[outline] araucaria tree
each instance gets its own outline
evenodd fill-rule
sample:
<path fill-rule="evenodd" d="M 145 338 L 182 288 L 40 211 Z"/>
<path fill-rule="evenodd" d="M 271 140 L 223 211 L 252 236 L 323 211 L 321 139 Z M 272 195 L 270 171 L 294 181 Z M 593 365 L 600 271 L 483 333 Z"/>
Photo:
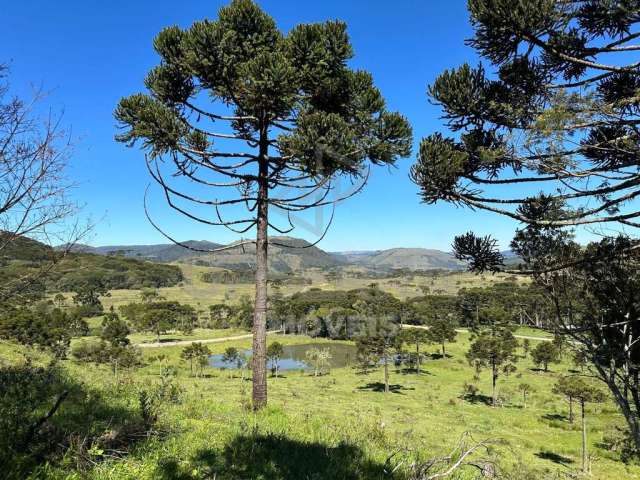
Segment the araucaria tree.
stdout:
<path fill-rule="evenodd" d="M 452 319 L 440 316 L 432 319 L 429 322 L 429 329 L 427 332 L 428 338 L 433 342 L 441 345 L 443 358 L 446 356 L 446 352 L 445 345 L 447 342 L 451 343 L 456 341 L 457 332 L 456 331 L 455 325 Z"/>
<path fill-rule="evenodd" d="M 160 187 L 170 207 L 196 221 L 207 225 L 224 226 L 240 234 L 255 229 L 256 241 L 241 241 L 236 247 L 251 243 L 256 247 L 256 291 L 253 330 L 253 406 L 260 409 L 267 401 L 266 364 L 267 260 L 269 228 L 284 234 L 294 229 L 291 215 L 310 208 L 331 206 L 361 189 L 368 177 L 368 161 L 377 165 L 393 165 L 397 159 L 410 155 L 412 135 L 407 121 L 401 115 L 386 111 L 384 98 L 374 86 L 370 73 L 349 69 L 347 62 L 353 54 L 344 23 L 335 21 L 318 24 L 299 25 L 285 35 L 279 31 L 274 21 L 251 0 L 235 0 L 220 10 L 218 20 L 197 22 L 185 30 L 175 27 L 166 28 L 155 39 L 154 46 L 161 58 L 160 64 L 150 72 L 145 82 L 149 94 L 137 94 L 121 100 L 114 114 L 124 130 L 116 139 L 130 145 L 141 143 L 150 174 Z M 357 184 L 349 193 L 338 193 L 335 180 L 344 174 Z M 278 226 L 270 214 L 270 207 L 283 214 L 288 224 Z M 235 216 L 243 206 L 248 214 L 231 219 L 223 210 L 227 207 Z M 204 212 L 212 212 L 214 217 L 207 217 Z"/>
<path fill-rule="evenodd" d="M 478 337 L 471 345 L 466 357 L 470 363 L 478 368 L 486 367 L 491 369 L 492 375 L 492 406 L 497 406 L 496 386 L 500 373 L 500 367 L 511 364 L 517 360 L 516 352 L 517 342 L 511 331 L 505 328 L 499 328 L 481 333 Z"/>
<path fill-rule="evenodd" d="M 574 399 L 579 402 L 581 409 L 582 447 L 582 468 L 584 472 L 588 472 L 589 468 L 587 445 L 587 433 L 585 407 L 586 403 L 603 403 L 606 399 L 604 393 L 595 386 L 581 377 L 561 377 L 554 386 L 553 391 L 558 394 L 563 395 L 569 399 L 571 405 Z M 573 414 L 571 410 L 570 419 L 572 421 Z"/>
<path fill-rule="evenodd" d="M 429 90 L 432 100 L 441 106 L 449 128 L 457 134 L 449 137 L 438 133 L 424 139 L 411 177 L 420 187 L 423 201 L 430 204 L 441 200 L 502 215 L 522 223 L 511 248 L 525 261 L 525 268 L 543 288 L 555 311 L 555 331 L 567 336 L 588 355 L 596 375 L 606 383 L 627 422 L 637 449 L 640 450 L 640 330 L 638 326 L 640 267 L 640 246 L 635 229 L 640 227 L 640 168 L 640 117 L 640 64 L 634 56 L 639 50 L 640 5 L 633 1 L 472 0 L 468 2 L 474 34 L 468 43 L 494 67 L 490 76 L 484 66 L 464 65 L 439 76 Z M 454 252 L 478 271 L 503 269 L 503 259 L 492 238 L 468 234 L 455 239 Z M 619 225 L 625 234 L 584 247 L 573 242 L 571 229 L 604 226 L 605 236 Z"/>
<path fill-rule="evenodd" d="M 376 363 L 382 361 L 384 372 L 384 392 L 388 394 L 390 390 L 389 381 L 389 364 L 395 354 L 402 346 L 402 338 L 400 335 L 400 328 L 397 323 L 389 319 L 382 317 L 373 317 L 369 322 L 355 340 L 357 350 L 359 358 L 373 359 Z"/>
<path fill-rule="evenodd" d="M 532 350 L 531 355 L 533 362 L 537 365 L 542 366 L 545 372 L 547 372 L 550 363 L 560 363 L 560 354 L 557 347 L 554 343 L 544 341 L 538 343 L 538 345 Z"/>

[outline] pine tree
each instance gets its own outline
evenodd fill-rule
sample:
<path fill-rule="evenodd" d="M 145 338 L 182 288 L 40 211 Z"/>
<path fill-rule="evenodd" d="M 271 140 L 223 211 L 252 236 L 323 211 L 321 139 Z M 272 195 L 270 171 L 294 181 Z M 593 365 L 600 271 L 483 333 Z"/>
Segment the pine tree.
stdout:
<path fill-rule="evenodd" d="M 360 184 L 352 193 L 359 191 L 368 178 L 368 162 L 377 165 L 393 165 L 397 159 L 410 155 L 411 129 L 403 116 L 386 110 L 384 100 L 368 72 L 350 69 L 347 64 L 353 53 L 344 23 L 336 21 L 296 26 L 286 36 L 279 31 L 274 21 L 251 0 L 235 0 L 220 10 L 217 20 L 196 22 L 188 29 L 168 27 L 155 38 L 154 46 L 162 61 L 144 80 L 149 92 L 121 99 L 115 114 L 123 129 L 116 139 L 129 145 L 141 144 L 151 176 L 159 186 L 171 208 L 202 224 L 227 227 L 240 234 L 256 229 L 256 241 L 240 241 L 234 248 L 249 244 L 256 247 L 256 285 L 253 354 L 253 407 L 262 408 L 267 402 L 266 366 L 267 246 L 278 242 L 268 239 L 268 229 L 285 234 L 294 228 L 291 216 L 306 209 L 334 205 L 352 194 L 335 192 L 337 177 L 346 176 Z M 277 226 L 269 208 L 285 215 L 287 226 Z M 249 214 L 231 220 L 223 210 L 228 209 L 235 214 L 244 205 Z M 215 211 L 213 218 L 204 216 L 203 211 Z M 147 215 L 154 226 L 163 231 L 151 218 L 145 203 Z M 170 181 L 166 169 L 170 164 L 173 169 Z"/>

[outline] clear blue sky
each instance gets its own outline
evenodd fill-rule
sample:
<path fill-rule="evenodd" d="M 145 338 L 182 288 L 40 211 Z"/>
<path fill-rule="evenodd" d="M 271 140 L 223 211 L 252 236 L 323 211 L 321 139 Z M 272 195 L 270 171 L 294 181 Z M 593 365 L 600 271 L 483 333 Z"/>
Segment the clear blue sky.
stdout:
<path fill-rule="evenodd" d="M 80 183 L 74 196 L 86 205 L 85 214 L 99 221 L 91 243 L 95 245 L 157 243 L 165 240 L 145 220 L 142 205 L 143 192 L 149 180 L 140 151 L 126 148 L 112 140 L 116 131 L 113 110 L 120 98 L 142 90 L 145 73 L 159 61 L 151 45 L 154 37 L 163 27 L 174 24 L 184 27 L 205 17 L 214 18 L 223 0 L 192 0 L 181 2 L 165 0 L 112 0 L 103 2 L 72 0 L 49 2 L 33 0 L 7 1 L 2 6 L 3 27 L 0 31 L 0 61 L 10 62 L 14 89 L 24 94 L 33 82 L 53 91 L 47 102 L 55 109 L 64 109 L 65 124 L 70 125 L 77 140 L 71 174 Z M 462 43 L 471 33 L 464 1 L 384 0 L 327 0 L 320 2 L 302 2 L 298 0 L 259 0 L 261 5 L 285 31 L 298 23 L 340 19 L 347 22 L 355 53 L 353 66 L 371 71 L 390 108 L 402 112 L 413 123 L 417 144 L 422 136 L 442 129 L 439 109 L 426 101 L 426 87 L 442 70 L 460 65 L 463 61 L 477 62 L 474 52 Z M 470 229 L 483 234 L 494 234 L 506 247 L 516 225 L 508 220 L 443 204 L 429 206 L 420 204 L 416 187 L 407 178 L 412 159 L 406 159 L 394 170 L 377 169 L 364 192 L 338 207 L 333 227 L 319 246 L 327 250 L 384 249 L 398 246 L 449 249 L 453 237 Z M 154 206 L 154 213 L 161 224 L 179 239 L 205 239 L 222 243 L 238 239 L 226 229 L 201 226 L 171 213 L 158 202 Z M 301 229 L 293 235 L 314 240 L 314 234 Z"/>

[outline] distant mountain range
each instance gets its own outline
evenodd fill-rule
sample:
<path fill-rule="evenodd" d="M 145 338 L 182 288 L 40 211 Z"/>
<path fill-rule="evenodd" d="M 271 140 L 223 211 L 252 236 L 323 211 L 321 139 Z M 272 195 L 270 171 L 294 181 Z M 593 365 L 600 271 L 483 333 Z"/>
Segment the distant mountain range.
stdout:
<path fill-rule="evenodd" d="M 368 251 L 327 252 L 303 240 L 290 237 L 270 237 L 274 244 L 270 245 L 269 270 L 284 273 L 313 267 L 328 268 L 354 265 L 374 270 L 408 269 L 415 270 L 445 269 L 456 270 L 464 268 L 463 264 L 457 260 L 450 254 L 439 250 L 416 248 L 395 248 L 386 250 Z M 153 245 L 124 245 L 93 247 L 85 245 L 74 246 L 76 251 L 105 255 L 118 255 L 164 263 L 172 262 L 195 263 L 237 270 L 255 268 L 255 245 L 245 245 L 214 253 L 199 252 L 173 244 L 157 244 Z M 223 245 L 207 241 L 186 241 L 186 245 L 197 250 L 211 250 L 222 247 Z"/>
<path fill-rule="evenodd" d="M 164 263 L 179 261 L 189 257 L 195 257 L 207 254 L 196 251 L 171 243 L 172 244 L 132 245 L 126 245 L 104 246 L 94 247 L 82 244 L 75 245 L 72 250 L 83 253 L 90 253 L 102 255 L 119 255 L 127 257 L 153 261 Z M 197 250 L 210 250 L 218 248 L 224 245 L 206 241 L 197 241 L 193 240 L 184 242 L 184 244 Z"/>
<path fill-rule="evenodd" d="M 449 253 L 434 249 L 414 248 L 393 248 L 388 250 L 372 251 L 338 252 L 335 254 L 342 257 L 346 262 L 364 266 L 369 268 L 381 270 L 401 269 L 420 270 L 445 269 L 453 270 L 464 269 L 464 264 L 456 259 Z"/>

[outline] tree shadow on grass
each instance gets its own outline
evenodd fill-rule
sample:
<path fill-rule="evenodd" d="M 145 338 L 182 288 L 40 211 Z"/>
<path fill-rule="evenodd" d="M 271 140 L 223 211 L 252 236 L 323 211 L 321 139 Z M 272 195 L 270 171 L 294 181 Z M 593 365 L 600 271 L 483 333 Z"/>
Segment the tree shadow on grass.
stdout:
<path fill-rule="evenodd" d="M 547 451 L 542 451 L 535 453 L 537 457 L 544 460 L 548 460 L 554 463 L 567 467 L 574 462 L 571 458 L 560 455 L 553 452 Z"/>
<path fill-rule="evenodd" d="M 404 368 L 400 368 L 396 369 L 396 373 L 404 375 L 418 375 L 417 369 L 414 367 L 402 367 Z M 421 367 L 420 370 L 419 375 L 432 376 L 433 374 L 427 370 Z"/>
<path fill-rule="evenodd" d="M 359 447 L 344 442 L 334 446 L 318 443 L 298 441 L 277 435 L 239 435 L 227 444 L 221 453 L 210 450 L 203 450 L 197 453 L 190 464 L 186 466 L 178 459 L 164 459 L 158 465 L 154 477 L 163 480 L 184 480 L 191 479 L 190 473 L 195 467 L 207 478 L 215 478 L 219 480 L 255 479 L 284 480 L 300 480 L 307 479 L 322 480 L 326 479 L 357 480 L 390 478 L 385 474 L 384 465 L 369 459 Z"/>
<path fill-rule="evenodd" d="M 55 465 L 64 456 L 79 466 L 88 468 L 86 450 L 94 444 L 108 455 L 124 456 L 134 444 L 146 438 L 139 433 L 147 430 L 137 410 L 128 408 L 116 402 L 117 392 L 107 392 L 84 385 L 58 365 L 42 367 L 29 364 L 0 367 L 0 470 L 6 479 L 26 479 L 33 470 L 46 463 Z"/>
<path fill-rule="evenodd" d="M 541 417 L 543 420 L 556 422 L 554 421 L 563 421 L 567 420 L 567 416 L 566 415 L 558 414 L 553 414 L 547 413 L 549 414 L 542 415 Z"/>
<path fill-rule="evenodd" d="M 472 404 L 483 404 L 489 406 L 493 406 L 493 400 L 491 396 L 480 394 L 470 395 L 472 394 L 465 394 L 462 398 L 463 400 Z"/>
<path fill-rule="evenodd" d="M 375 392 L 385 392 L 385 386 L 383 382 L 372 382 L 362 386 L 358 387 L 358 390 L 364 391 L 365 390 L 369 390 Z M 409 388 L 399 384 L 389 384 L 389 390 L 391 393 L 400 394 L 404 395 L 403 391 L 408 390 L 415 390 L 413 387 Z"/>

